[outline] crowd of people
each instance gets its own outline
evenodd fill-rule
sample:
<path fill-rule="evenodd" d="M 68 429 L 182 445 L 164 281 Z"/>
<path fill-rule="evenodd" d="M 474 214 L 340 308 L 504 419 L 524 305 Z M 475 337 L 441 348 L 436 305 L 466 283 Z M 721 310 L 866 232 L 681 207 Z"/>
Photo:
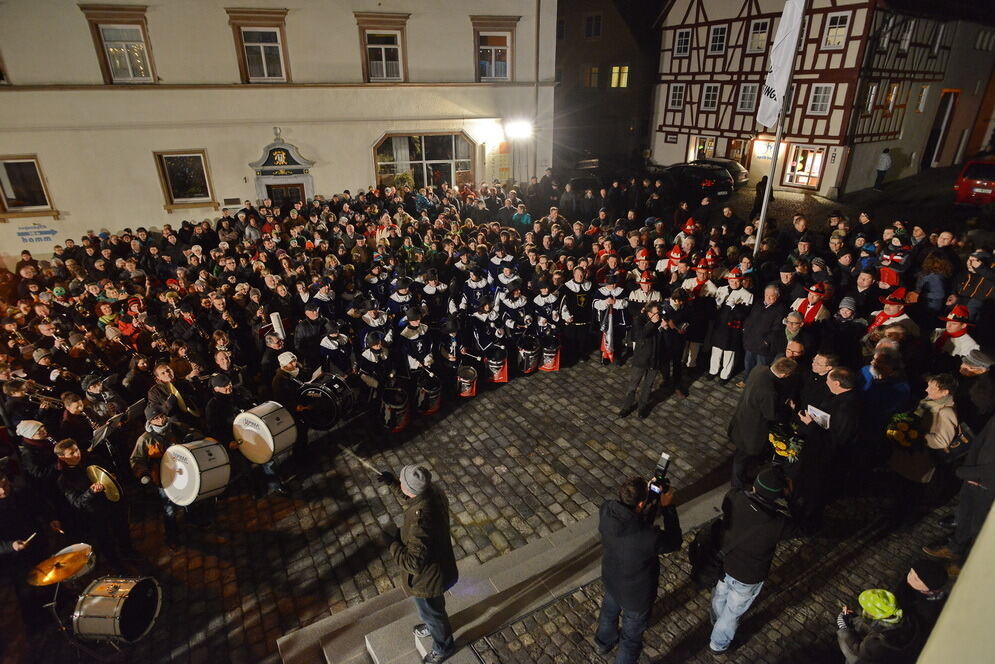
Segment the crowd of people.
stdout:
<path fill-rule="evenodd" d="M 434 413 L 441 399 L 468 398 L 484 386 L 591 360 L 621 367 L 628 385 L 616 415 L 646 417 L 666 395 L 679 402 L 712 379 L 743 390 L 728 432 L 735 451 L 730 509 L 768 509 L 755 490 L 786 499 L 794 523 L 808 532 L 818 530 L 826 504 L 871 482 L 888 486 L 895 525 L 914 524 L 939 491 L 963 479 L 951 542 L 929 545 L 926 554 L 953 565 L 963 560 L 991 502 L 993 414 L 993 255 L 939 222 L 933 227 L 831 213 L 827 219 L 770 220 L 763 238 L 729 207 L 708 200 L 678 201 L 651 179 L 616 181 L 597 192 L 560 192 L 550 172 L 519 187 L 490 184 L 401 189 L 384 186 L 296 203 L 251 202 L 212 221 L 89 233 L 56 246 L 50 259 L 38 260 L 25 250 L 13 270 L 0 273 L 0 379 L 11 447 L 5 472 L 16 481 L 0 486 L 1 550 L 19 573 L 39 559 L 44 542 L 24 543 L 23 534 L 42 529 L 63 531 L 93 544 L 110 563 L 126 568 L 133 554 L 124 503 L 106 500 L 106 487 L 83 472 L 94 463 L 159 497 L 167 546 L 181 540 L 180 511 L 163 490 L 159 467 L 165 448 L 209 436 L 237 448 L 231 426 L 237 414 L 269 398 L 284 406 L 298 426 L 290 457 L 256 465 L 233 454 L 260 491 L 286 492 L 290 470 L 307 468 L 309 431 L 321 417 L 301 393 L 319 375 L 334 381 L 343 418 L 362 411 L 389 431 L 401 431 L 411 418 Z M 763 581 L 728 574 L 717 585 L 715 651 L 728 649 L 738 618 Z M 194 527 L 212 520 L 210 499 L 187 507 L 184 522 Z M 899 429 L 922 435 L 892 436 Z"/>

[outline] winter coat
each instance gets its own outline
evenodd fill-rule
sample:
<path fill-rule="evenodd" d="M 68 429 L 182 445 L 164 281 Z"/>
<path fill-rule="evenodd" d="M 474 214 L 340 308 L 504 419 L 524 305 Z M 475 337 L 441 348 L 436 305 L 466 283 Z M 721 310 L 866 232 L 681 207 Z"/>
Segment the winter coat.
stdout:
<path fill-rule="evenodd" d="M 780 391 L 779 380 L 768 366 L 758 366 L 753 369 L 747 378 L 745 388 L 741 396 L 728 427 L 728 436 L 737 449 L 749 455 L 757 455 L 770 448 L 768 440 L 770 425 L 788 417 Z"/>
<path fill-rule="evenodd" d="M 658 324 L 653 324 L 645 314 L 639 314 L 636 319 L 632 335 L 634 346 L 633 354 L 630 360 L 632 366 L 639 368 L 659 368 L 663 351 L 663 338 L 661 330 Z"/>
<path fill-rule="evenodd" d="M 722 507 L 723 511 L 721 545 L 724 554 L 723 559 L 724 571 L 738 581 L 745 584 L 754 584 L 764 581 L 768 574 L 778 543 L 784 535 L 788 524 L 787 516 L 771 504 L 741 489 L 732 489 L 725 495 Z"/>
<path fill-rule="evenodd" d="M 934 454 L 931 450 L 943 451 L 947 449 L 957 433 L 958 421 L 952 398 L 950 395 L 938 400 L 922 399 L 914 412 L 920 417 L 919 430 L 925 445 L 914 445 L 908 448 L 895 447 L 889 460 L 889 466 L 892 470 L 910 481 L 918 483 L 928 483 L 932 478 L 935 468 Z"/>
<path fill-rule="evenodd" d="M 754 303 L 751 310 L 743 323 L 743 343 L 745 350 L 767 357 L 772 357 L 770 340 L 776 332 L 783 329 L 783 320 L 787 312 L 787 307 L 783 302 L 778 301 L 768 307 L 761 297 L 754 301 Z"/>
<path fill-rule="evenodd" d="M 389 549 L 392 558 L 402 572 L 402 586 L 412 596 L 426 598 L 440 597 L 458 581 L 458 571 L 450 533 L 449 502 L 444 493 L 434 486 L 429 486 L 422 494 L 410 500 L 404 512 L 404 518 L 399 540 L 391 542 Z"/>
<path fill-rule="evenodd" d="M 633 509 L 615 500 L 610 500 L 601 505 L 599 531 L 602 537 L 603 554 L 602 563 L 602 578 L 606 592 L 625 610 L 637 612 L 648 611 L 656 600 L 660 571 L 659 554 L 678 550 L 681 546 L 682 534 L 676 510 L 673 506 L 661 509 L 665 528 L 661 530 Z"/>

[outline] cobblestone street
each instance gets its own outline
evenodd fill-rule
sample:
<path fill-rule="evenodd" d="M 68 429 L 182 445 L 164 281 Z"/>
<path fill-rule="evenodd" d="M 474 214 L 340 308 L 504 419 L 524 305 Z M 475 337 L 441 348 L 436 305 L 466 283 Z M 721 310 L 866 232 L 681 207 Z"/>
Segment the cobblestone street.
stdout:
<path fill-rule="evenodd" d="M 257 500 L 243 483 L 230 488 L 218 505 L 216 526 L 203 531 L 185 527 L 183 544 L 175 555 L 164 548 L 156 504 L 141 502 L 132 511 L 133 538 L 164 590 L 163 610 L 150 636 L 121 655 L 120 661 L 201 663 L 276 661 L 275 639 L 281 635 L 392 588 L 391 566 L 379 540 L 380 525 L 402 513 L 398 501 L 379 485 L 359 456 L 378 468 L 398 469 L 406 463 L 426 462 L 451 498 L 457 557 L 485 561 L 591 515 L 626 474 L 648 474 L 663 448 L 673 452 L 673 484 L 684 491 L 723 464 L 729 454 L 724 429 L 739 392 L 732 384 L 696 383 L 687 401 L 662 400 L 646 420 L 616 418 L 627 370 L 601 366 L 593 360 L 555 374 L 542 373 L 485 390 L 431 418 L 416 418 L 409 430 L 398 436 L 386 435 L 362 419 L 320 441 L 312 472 L 294 483 L 293 498 L 271 496 Z M 827 648 L 838 603 L 863 585 L 892 580 L 927 532 L 876 540 L 869 505 L 854 505 L 834 514 L 826 536 L 785 547 L 778 569 L 747 626 L 758 635 L 747 645 L 758 661 L 796 661 L 784 654 Z M 592 661 L 588 644 L 600 591 L 596 583 L 549 607 L 549 617 L 528 617 L 475 646 L 487 662 Z M 701 651 L 707 622 L 707 595 L 688 587 L 684 553 L 670 555 L 660 601 L 664 617 L 649 633 L 647 654 L 678 662 Z M 68 646 L 54 634 L 46 634 L 40 652 L 29 658 L 22 634 L 7 644 L 4 661 L 75 661 Z M 17 626 L 10 589 L 1 590 L 4 623 Z"/>

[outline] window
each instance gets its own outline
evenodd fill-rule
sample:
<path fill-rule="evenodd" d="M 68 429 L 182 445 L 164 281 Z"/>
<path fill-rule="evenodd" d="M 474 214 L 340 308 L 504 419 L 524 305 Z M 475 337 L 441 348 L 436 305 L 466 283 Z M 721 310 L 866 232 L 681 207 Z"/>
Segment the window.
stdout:
<path fill-rule="evenodd" d="M 286 82 L 291 81 L 289 63 L 287 59 L 285 25 L 286 9 L 264 9 L 226 8 L 233 31 L 241 83 L 263 83 Z"/>
<path fill-rule="evenodd" d="M 933 45 L 932 51 L 932 55 L 937 55 L 941 46 L 945 30 L 945 24 L 940 24 L 937 28 Z"/>
<path fill-rule="evenodd" d="M 737 112 L 754 112 L 759 88 L 759 84 L 755 83 L 742 83 L 740 87 L 739 97 L 737 107 Z"/>
<path fill-rule="evenodd" d="M 670 83 L 667 108 L 671 110 L 679 110 L 683 108 L 685 102 L 686 90 L 686 84 L 682 83 Z"/>
<path fill-rule="evenodd" d="M 583 68 L 582 73 L 583 78 L 582 83 L 583 87 L 588 88 L 598 88 L 599 68 L 596 66 L 592 66 Z"/>
<path fill-rule="evenodd" d="M 709 42 L 707 54 L 711 55 L 720 55 L 725 52 L 728 29 L 728 25 L 715 25 L 710 28 L 709 35 Z"/>
<path fill-rule="evenodd" d="M 674 57 L 687 57 L 690 52 L 691 41 L 692 33 L 691 29 L 680 29 L 675 32 L 674 45 Z"/>
<path fill-rule="evenodd" d="M 789 156 L 784 176 L 784 184 L 814 188 L 818 188 L 820 183 L 826 148 L 822 146 L 802 145 L 792 145 L 789 151 Z"/>
<path fill-rule="evenodd" d="M 612 66 L 611 71 L 611 76 L 610 87 L 615 88 L 624 88 L 628 87 L 628 78 L 629 68 L 626 64 L 619 66 Z"/>
<path fill-rule="evenodd" d="M 883 104 L 887 107 L 889 113 L 893 111 L 899 91 L 899 83 L 895 82 L 890 84 Z"/>
<path fill-rule="evenodd" d="M 797 51 L 801 53 L 804 48 L 809 35 L 808 33 L 810 24 L 808 15 L 803 16 L 800 32 L 800 36 Z"/>
<path fill-rule="evenodd" d="M 846 41 L 850 16 L 849 12 L 842 13 L 827 14 L 826 24 L 822 46 L 825 49 L 843 49 Z"/>
<path fill-rule="evenodd" d="M 41 169 L 36 155 L 13 155 L 0 157 L 0 218 L 43 216 L 53 216 L 58 218 L 59 213 L 53 207 Z"/>
<path fill-rule="evenodd" d="M 758 19 L 751 22 L 750 28 L 749 39 L 746 50 L 747 53 L 762 53 L 766 50 L 767 44 L 770 21 L 769 19 Z"/>
<path fill-rule="evenodd" d="M 557 20 L 556 25 L 556 39 L 559 41 L 564 39 L 565 33 L 565 23 L 563 18 Z"/>
<path fill-rule="evenodd" d="M 134 5 L 80 5 L 90 27 L 104 81 L 108 84 L 131 84 L 154 83 L 156 79 L 149 41 L 144 6 Z"/>
<path fill-rule="evenodd" d="M 426 135 L 388 135 L 379 141 L 374 150 L 374 159 L 376 166 L 376 179 L 379 186 L 392 186 L 396 176 L 401 173 L 410 173 L 416 188 L 427 186 L 440 186 L 443 182 L 457 186 L 474 183 L 473 156 L 473 145 L 464 134 L 430 134 Z"/>
<path fill-rule="evenodd" d="M 832 101 L 835 84 L 813 84 L 807 112 L 814 115 L 824 115 L 828 114 Z"/>
<path fill-rule="evenodd" d="M 868 85 L 864 113 L 871 113 L 875 106 L 879 85 L 876 81 Z"/>
<path fill-rule="evenodd" d="M 919 94 L 916 106 L 916 112 L 921 113 L 925 111 L 925 107 L 927 102 L 929 89 L 930 85 L 921 85 L 920 87 Z"/>
<path fill-rule="evenodd" d="M 704 83 L 700 109 L 703 111 L 713 111 L 717 110 L 721 86 L 718 84 L 705 84 Z"/>
<path fill-rule="evenodd" d="M 470 16 L 477 50 L 476 73 L 477 81 L 509 81 L 513 79 L 513 52 L 514 32 L 520 16 Z"/>
<path fill-rule="evenodd" d="M 588 39 L 600 38 L 602 35 L 602 18 L 601 14 L 591 14 L 584 17 L 584 36 Z"/>
<path fill-rule="evenodd" d="M 410 14 L 369 12 L 354 12 L 360 32 L 360 41 L 362 49 L 361 59 L 364 79 L 368 82 L 400 82 L 406 80 L 406 50 L 405 27 Z"/>
<path fill-rule="evenodd" d="M 908 51 L 910 47 L 911 41 L 916 23 L 915 19 L 907 19 L 905 25 L 900 45 L 900 51 Z"/>
<path fill-rule="evenodd" d="M 894 27 L 895 17 L 892 13 L 887 18 L 882 29 L 879 43 L 880 47 L 880 50 L 886 50 L 890 42 L 891 37 L 891 33 Z"/>
<path fill-rule="evenodd" d="M 178 151 L 155 152 L 154 156 L 165 199 L 165 209 L 170 212 L 176 209 L 211 207 L 216 209 L 221 206 L 214 198 L 213 188 L 211 185 L 206 150 Z"/>

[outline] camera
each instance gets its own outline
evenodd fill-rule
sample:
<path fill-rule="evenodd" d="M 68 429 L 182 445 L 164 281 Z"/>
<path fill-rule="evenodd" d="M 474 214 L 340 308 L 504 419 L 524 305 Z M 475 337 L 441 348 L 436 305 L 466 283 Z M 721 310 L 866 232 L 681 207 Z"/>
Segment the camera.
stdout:
<path fill-rule="evenodd" d="M 655 467 L 653 478 L 649 484 L 649 491 L 653 496 L 658 497 L 669 490 L 671 485 L 668 475 L 669 466 L 671 461 L 671 455 L 663 451 Z"/>

